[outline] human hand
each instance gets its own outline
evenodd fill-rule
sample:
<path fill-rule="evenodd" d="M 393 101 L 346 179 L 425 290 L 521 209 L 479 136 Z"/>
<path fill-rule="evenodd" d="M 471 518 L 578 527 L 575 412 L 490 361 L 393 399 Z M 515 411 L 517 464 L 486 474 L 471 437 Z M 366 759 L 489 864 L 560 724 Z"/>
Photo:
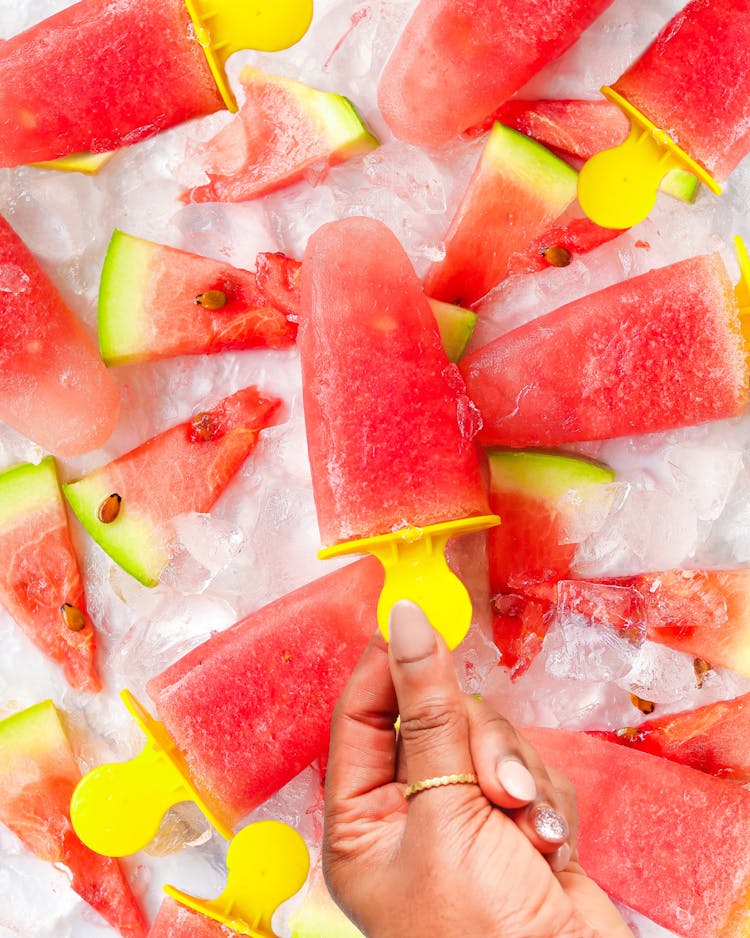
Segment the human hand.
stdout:
<path fill-rule="evenodd" d="M 323 864 L 331 895 L 369 938 L 633 938 L 611 902 L 578 865 L 575 844 L 577 817 L 573 788 L 563 775 L 546 768 L 533 748 L 487 705 L 461 694 L 447 646 L 415 605 L 399 602 L 391 615 L 391 650 L 377 634 L 355 670 L 334 714 L 326 787 L 326 823 Z M 431 788 L 405 798 L 406 784 L 440 776 L 474 773 L 478 784 L 454 784 Z M 398 741 L 393 726 L 399 713 L 401 720 Z"/>

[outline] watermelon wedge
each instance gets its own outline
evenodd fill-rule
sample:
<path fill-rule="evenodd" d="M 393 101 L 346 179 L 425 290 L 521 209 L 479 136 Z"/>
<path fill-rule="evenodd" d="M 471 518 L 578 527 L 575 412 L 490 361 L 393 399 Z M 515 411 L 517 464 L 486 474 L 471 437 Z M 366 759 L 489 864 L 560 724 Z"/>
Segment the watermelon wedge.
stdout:
<path fill-rule="evenodd" d="M 102 445 L 114 430 L 119 414 L 119 398 L 117 388 L 81 325 L 42 270 L 26 246 L 5 220 L 0 216 L 0 399 L 0 418 L 55 455 L 67 457 L 90 451 Z"/>
<path fill-rule="evenodd" d="M 553 267 L 565 267 L 584 254 L 620 236 L 626 230 L 601 227 L 586 217 L 571 219 L 563 224 L 553 225 L 532 241 L 525 249 L 514 252 L 508 260 L 508 273 L 512 275 L 538 272 Z"/>
<path fill-rule="evenodd" d="M 314 760 L 327 752 L 331 719 L 335 702 L 376 627 L 376 607 L 384 579 L 381 565 L 368 557 L 302 587 L 252 614 L 224 632 L 218 633 L 149 682 L 147 689 L 166 728 L 186 758 L 193 781 L 230 826 L 277 791 Z"/>
<path fill-rule="evenodd" d="M 750 736 L 750 693 L 733 699 L 715 702 L 695 709 L 652 718 L 641 723 L 612 732 L 597 732 L 592 734 L 640 751 L 663 757 L 715 776 L 745 785 L 750 781 L 750 756 L 746 742 Z"/>
<path fill-rule="evenodd" d="M 487 115 L 514 94 L 546 64 L 561 55 L 610 4 L 609 0 L 470 0 L 421 0 L 400 38 L 381 76 L 378 92 L 379 107 L 395 136 L 419 145 L 434 145 L 446 142 Z"/>
<path fill-rule="evenodd" d="M 116 563 L 145 585 L 154 587 L 169 560 L 170 520 L 183 512 L 208 512 L 257 443 L 259 431 L 268 425 L 281 402 L 251 387 L 235 393 L 208 411 L 199 413 L 191 420 L 173 427 L 78 481 L 63 486 L 64 493 L 83 526 Z"/>
<path fill-rule="evenodd" d="M 53 459 L 48 457 L 38 466 L 25 464 L 0 474 L 0 602 L 43 653 L 61 667 L 68 682 L 79 691 L 98 691 L 101 686 L 95 663 L 95 631 L 87 615 L 82 581 L 68 526 L 68 521 Z"/>
<path fill-rule="evenodd" d="M 474 303 L 507 276 L 510 257 L 516 251 L 523 249 L 565 211 L 576 197 L 577 175 L 568 165 L 536 142 L 500 124 L 495 124 L 445 239 L 445 258 L 431 267 L 425 281 L 425 292 L 436 299 L 467 304 Z"/>
<path fill-rule="evenodd" d="M 573 302 L 512 331 L 462 359 L 460 365 L 469 393 L 482 414 L 483 426 L 477 438 L 487 444 L 515 447 L 543 446 L 645 433 L 740 415 L 747 401 L 746 347 L 741 332 L 738 304 L 722 256 L 715 254 L 693 258 L 652 271 Z M 562 354 L 566 367 L 559 367 Z"/>
<path fill-rule="evenodd" d="M 211 353 L 262 346 L 278 348 L 293 344 L 297 326 L 283 309 L 278 309 L 258 285 L 256 275 L 224 263 L 115 231 L 105 258 L 100 287 L 98 320 L 100 351 L 105 362 L 110 365 L 148 361 L 178 355 Z M 271 277 L 269 268 L 284 263 L 283 255 L 265 255 L 266 277 Z"/>
<path fill-rule="evenodd" d="M 184 121 L 225 107 L 183 0 L 80 0 L 0 45 L 0 166 L 10 166 L 50 160 L 87 150 L 96 154 L 136 142 Z"/>
<path fill-rule="evenodd" d="M 229 938 L 238 934 L 215 920 L 185 906 L 170 897 L 165 897 L 148 934 L 148 938 Z"/>
<path fill-rule="evenodd" d="M 579 851 L 582 867 L 610 895 L 685 938 L 741 938 L 747 933 L 750 880 L 750 792 L 687 767 L 577 732 L 527 727 L 523 732 L 546 762 L 565 773 L 575 785 L 580 819 Z"/>
<path fill-rule="evenodd" d="M 0 821 L 9 827 L 35 855 L 65 869 L 70 875 L 72 888 L 125 938 L 146 938 L 147 925 L 117 861 L 92 852 L 78 839 L 71 825 L 69 810 L 71 795 L 81 776 L 59 715 L 52 701 L 45 701 L 0 722 Z"/>
<path fill-rule="evenodd" d="M 185 202 L 237 202 L 253 199 L 306 178 L 314 183 L 328 168 L 378 147 L 378 142 L 366 128 L 350 101 L 340 95 L 319 91 L 289 79 L 267 75 L 247 65 L 240 74 L 240 81 L 245 93 L 245 99 L 237 116 L 205 145 L 206 159 L 204 168 L 210 179 L 208 184 L 191 189 L 185 196 Z"/>

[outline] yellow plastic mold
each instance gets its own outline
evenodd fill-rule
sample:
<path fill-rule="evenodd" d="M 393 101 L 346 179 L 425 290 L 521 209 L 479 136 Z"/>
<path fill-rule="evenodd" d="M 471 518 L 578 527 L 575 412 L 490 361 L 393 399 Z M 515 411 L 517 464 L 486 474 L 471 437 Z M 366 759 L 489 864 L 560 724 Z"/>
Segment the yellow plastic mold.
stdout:
<path fill-rule="evenodd" d="M 225 69 L 228 58 L 235 52 L 246 49 L 270 52 L 288 48 L 300 40 L 309 29 L 313 13 L 313 0 L 184 0 L 193 24 L 197 40 L 204 50 L 213 76 L 229 111 L 237 111 L 237 102 L 228 82 Z"/>
<path fill-rule="evenodd" d="M 627 139 L 619 146 L 599 152 L 585 163 L 579 175 L 578 196 L 581 206 L 588 217 L 601 226 L 615 228 L 629 228 L 646 218 L 654 206 L 660 182 L 669 171 L 679 168 L 685 170 L 699 178 L 714 194 L 721 195 L 722 188 L 707 171 L 678 146 L 667 132 L 657 127 L 624 98 L 606 85 L 601 90 L 605 97 L 620 107 L 631 122 L 631 130 Z"/>
<path fill-rule="evenodd" d="M 95 175 L 110 161 L 117 151 L 108 151 L 101 153 L 80 152 L 62 157 L 55 160 L 32 163 L 32 167 L 43 169 L 67 172 L 77 172 L 88 175 Z"/>
<path fill-rule="evenodd" d="M 184 760 L 163 724 L 153 719 L 129 691 L 123 690 L 121 698 L 147 738 L 147 744 L 139 756 L 127 762 L 99 766 L 85 775 L 74 790 L 71 802 L 71 819 L 76 835 L 91 849 L 106 856 L 117 857 L 129 855 L 148 845 L 158 831 L 162 818 L 172 806 L 183 801 L 193 801 L 226 840 L 232 839 L 232 831 L 204 800 L 192 782 Z"/>
<path fill-rule="evenodd" d="M 301 889 L 307 878 L 310 866 L 309 855 L 305 842 L 293 828 L 276 821 L 263 821 L 250 825 L 239 832 L 231 842 L 227 855 L 227 884 L 223 893 L 215 900 L 198 899 L 170 886 L 165 886 L 165 892 L 178 902 L 226 926 L 236 933 L 254 938 L 273 938 L 272 917 L 277 908 Z"/>
<path fill-rule="evenodd" d="M 471 624 L 472 612 L 471 600 L 464 585 L 448 566 L 445 555 L 447 541 L 456 536 L 487 529 L 501 522 L 497 515 L 486 515 L 419 527 L 409 526 L 388 534 L 350 541 L 321 550 L 318 555 L 321 560 L 355 553 L 370 553 L 379 559 L 385 569 L 385 583 L 379 599 L 377 614 L 380 631 L 388 641 L 389 635 L 388 621 L 391 608 L 399 600 L 410 600 L 420 607 L 451 649 L 457 647 L 466 635 Z"/>

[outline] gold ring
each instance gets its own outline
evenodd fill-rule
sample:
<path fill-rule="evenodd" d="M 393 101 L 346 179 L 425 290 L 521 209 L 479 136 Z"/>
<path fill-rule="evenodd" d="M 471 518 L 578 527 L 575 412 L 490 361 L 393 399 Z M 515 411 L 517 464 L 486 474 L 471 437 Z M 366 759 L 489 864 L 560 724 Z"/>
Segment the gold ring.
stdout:
<path fill-rule="evenodd" d="M 474 773 L 462 773 L 429 778 L 419 781 L 407 787 L 404 792 L 405 799 L 408 799 L 417 793 L 428 789 L 451 785 L 462 784 L 478 784 L 478 776 Z"/>

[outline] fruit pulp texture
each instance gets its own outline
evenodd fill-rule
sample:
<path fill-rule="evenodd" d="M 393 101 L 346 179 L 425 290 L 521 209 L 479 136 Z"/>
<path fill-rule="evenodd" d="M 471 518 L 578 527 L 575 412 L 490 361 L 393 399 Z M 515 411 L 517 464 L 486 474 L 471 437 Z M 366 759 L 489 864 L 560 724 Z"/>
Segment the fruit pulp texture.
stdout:
<path fill-rule="evenodd" d="M 747 399 L 747 368 L 737 302 L 724 262 L 718 254 L 693 258 L 647 273 L 571 303 L 510 332 L 464 358 L 460 365 L 471 397 L 481 412 L 483 424 L 478 437 L 483 443 L 516 447 L 557 445 L 564 442 L 599 439 L 650 432 L 736 416 L 743 412 Z M 562 355 L 567 367 L 558 367 Z"/>
<path fill-rule="evenodd" d="M 365 218 L 352 218 L 322 226 L 310 239 L 303 263 L 302 294 L 298 340 L 302 363 L 305 417 L 313 484 L 321 538 L 325 545 L 388 533 L 408 525 L 422 526 L 487 513 L 488 507 L 474 443 L 476 416 L 456 366 L 447 361 L 433 314 L 415 272 L 395 236 L 381 223 Z"/>
<path fill-rule="evenodd" d="M 406 27 L 381 76 L 378 95 L 380 108 L 392 131 L 400 138 L 415 144 L 436 145 L 447 141 L 482 119 L 518 91 L 544 65 L 561 55 L 610 4 L 609 0 L 493 0 L 422 0 Z"/>
<path fill-rule="evenodd" d="M 238 934 L 217 921 L 206 916 L 183 905 L 170 897 L 165 897 L 150 930 L 148 938 L 229 938 Z"/>
<path fill-rule="evenodd" d="M 333 707 L 376 627 L 376 606 L 383 583 L 382 567 L 370 557 L 306 585 L 258 611 L 198 647 L 149 682 L 148 692 L 154 701 L 159 716 L 186 759 L 194 782 L 230 825 L 271 796 L 314 760 L 327 752 Z"/>
<path fill-rule="evenodd" d="M 701 164 L 719 181 L 724 180 L 750 149 L 750 0 L 693 0 L 671 19 L 638 60 L 614 83 L 613 88 L 640 111 L 659 128 L 667 132 L 688 155 Z"/>
<path fill-rule="evenodd" d="M 582 867 L 609 894 L 663 926 L 691 938 L 742 938 L 746 933 L 746 907 L 750 878 L 750 792 L 686 767 L 580 733 L 554 729 L 524 728 L 523 732 L 546 763 L 566 774 L 576 789 L 580 822 L 578 846 Z"/>
<path fill-rule="evenodd" d="M 136 142 L 184 121 L 225 107 L 202 48 L 196 40 L 184 0 L 81 0 L 0 45 L 0 166 L 10 166 L 53 159 L 79 151 L 103 152 Z"/>
<path fill-rule="evenodd" d="M 567 266 L 582 255 L 620 236 L 625 230 L 601 227 L 586 217 L 579 217 L 549 228 L 531 242 L 525 249 L 513 252 L 508 260 L 507 267 L 509 275 L 531 273 L 555 267 Z"/>
<path fill-rule="evenodd" d="M 0 418 L 55 455 L 69 457 L 95 449 L 104 443 L 115 427 L 119 413 L 119 398 L 117 388 L 81 325 L 22 241 L 4 219 L 0 218 L 0 333 L 3 338 L 0 348 Z"/>

